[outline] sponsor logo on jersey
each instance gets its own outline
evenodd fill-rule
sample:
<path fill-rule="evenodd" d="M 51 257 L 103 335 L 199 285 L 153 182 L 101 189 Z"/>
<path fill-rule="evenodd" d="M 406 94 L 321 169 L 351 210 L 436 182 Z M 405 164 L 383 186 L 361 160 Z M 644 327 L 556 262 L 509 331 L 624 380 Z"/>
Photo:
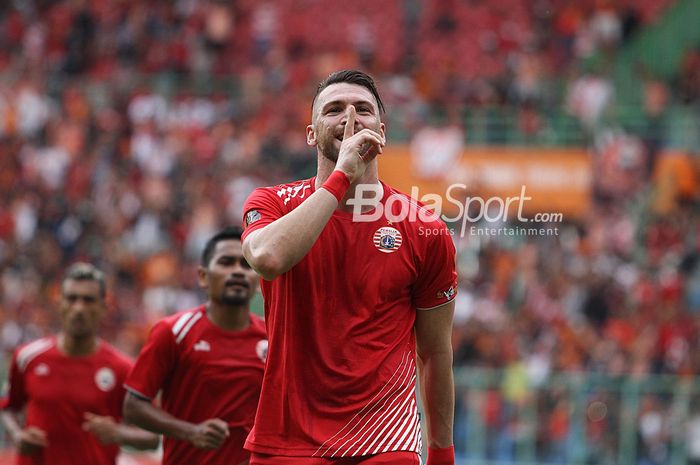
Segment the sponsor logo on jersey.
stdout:
<path fill-rule="evenodd" d="M 38 376 L 46 376 L 50 373 L 50 369 L 48 365 L 44 363 L 39 363 L 34 369 L 34 374 Z"/>
<path fill-rule="evenodd" d="M 256 210 L 251 210 L 246 214 L 245 219 L 246 227 L 249 226 L 254 223 L 261 219 L 261 214 Z"/>
<path fill-rule="evenodd" d="M 210 345 L 207 341 L 203 340 L 199 340 L 193 347 L 194 351 L 202 351 L 209 352 L 211 349 Z"/>
<path fill-rule="evenodd" d="M 456 289 L 452 285 L 448 290 L 444 291 L 439 291 L 437 294 L 437 298 L 444 298 L 448 300 L 448 301 L 453 298 L 456 293 Z"/>
<path fill-rule="evenodd" d="M 262 340 L 259 341 L 256 345 L 256 353 L 260 360 L 264 362 L 266 361 L 268 350 L 268 340 Z"/>
<path fill-rule="evenodd" d="M 114 372 L 111 368 L 103 367 L 98 370 L 95 375 L 95 382 L 97 386 L 101 391 L 105 392 L 109 392 L 115 387 L 116 383 L 116 377 Z"/>
<path fill-rule="evenodd" d="M 373 241 L 376 248 L 383 253 L 393 253 L 401 247 L 403 239 L 401 234 L 397 229 L 387 226 L 379 228 L 374 234 Z"/>

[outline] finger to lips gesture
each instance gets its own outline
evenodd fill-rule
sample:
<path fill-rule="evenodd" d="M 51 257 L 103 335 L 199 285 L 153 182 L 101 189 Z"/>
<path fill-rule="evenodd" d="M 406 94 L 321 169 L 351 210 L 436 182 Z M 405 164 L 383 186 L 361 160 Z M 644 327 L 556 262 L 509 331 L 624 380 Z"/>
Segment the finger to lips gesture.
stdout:
<path fill-rule="evenodd" d="M 347 118 L 336 167 L 344 172 L 349 178 L 352 183 L 363 174 L 367 166 L 377 155 L 381 153 L 385 144 L 384 137 L 375 131 L 365 128 L 355 133 L 354 129 L 356 117 L 356 111 L 354 105 L 349 105 L 346 111 L 346 118 Z"/>

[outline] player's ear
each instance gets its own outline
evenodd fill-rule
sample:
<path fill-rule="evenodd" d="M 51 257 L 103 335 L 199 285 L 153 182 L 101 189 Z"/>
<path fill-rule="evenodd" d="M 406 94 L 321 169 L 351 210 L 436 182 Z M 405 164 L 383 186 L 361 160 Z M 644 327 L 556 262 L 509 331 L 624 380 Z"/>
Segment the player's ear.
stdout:
<path fill-rule="evenodd" d="M 316 147 L 317 143 L 315 131 L 313 125 L 308 125 L 306 128 L 307 144 L 312 147 Z"/>
<path fill-rule="evenodd" d="M 204 267 L 200 266 L 198 266 L 197 271 L 198 283 L 201 288 L 208 288 L 208 278 L 207 271 Z"/>

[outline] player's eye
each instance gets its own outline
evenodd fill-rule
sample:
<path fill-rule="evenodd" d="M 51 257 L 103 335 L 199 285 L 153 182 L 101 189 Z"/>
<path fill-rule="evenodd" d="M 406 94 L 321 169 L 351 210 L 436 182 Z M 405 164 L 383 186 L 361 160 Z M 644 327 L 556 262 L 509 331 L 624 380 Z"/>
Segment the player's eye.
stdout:
<path fill-rule="evenodd" d="M 246 269 L 251 269 L 251 267 L 249 263 L 243 258 L 240 259 L 241 267 L 242 267 Z"/>
<path fill-rule="evenodd" d="M 84 295 L 70 294 L 69 294 L 65 296 L 65 298 L 69 303 L 75 303 L 81 300 L 86 303 L 88 304 L 95 303 L 98 299 L 94 296 Z"/>

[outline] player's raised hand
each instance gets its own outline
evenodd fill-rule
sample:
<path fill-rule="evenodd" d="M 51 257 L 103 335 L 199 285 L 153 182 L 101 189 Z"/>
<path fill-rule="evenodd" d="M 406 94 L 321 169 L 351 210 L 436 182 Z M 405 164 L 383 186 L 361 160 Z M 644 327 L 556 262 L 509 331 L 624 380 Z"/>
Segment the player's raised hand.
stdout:
<path fill-rule="evenodd" d="M 15 444 L 20 454 L 25 455 L 34 455 L 39 449 L 48 445 L 48 442 L 46 432 L 38 428 L 30 426 L 20 431 L 14 438 L 11 438 Z"/>
<path fill-rule="evenodd" d="M 101 416 L 87 411 L 84 415 L 84 421 L 82 425 L 83 430 L 89 432 L 95 436 L 101 444 L 120 444 L 121 441 L 119 425 L 112 417 L 106 416 Z"/>
<path fill-rule="evenodd" d="M 220 419 L 216 418 L 214 419 L 209 419 L 196 425 L 193 433 L 189 440 L 195 447 L 206 449 L 215 449 L 220 447 L 229 435 L 228 423 Z"/>
<path fill-rule="evenodd" d="M 343 140 L 340 147 L 336 168 L 344 172 L 348 177 L 351 182 L 356 181 L 364 172 L 369 163 L 379 154 L 381 153 L 385 144 L 385 138 L 379 133 L 367 128 L 362 129 L 356 133 L 354 128 L 356 117 L 356 111 L 354 105 L 349 105 L 346 111 L 346 124 L 344 130 Z"/>

